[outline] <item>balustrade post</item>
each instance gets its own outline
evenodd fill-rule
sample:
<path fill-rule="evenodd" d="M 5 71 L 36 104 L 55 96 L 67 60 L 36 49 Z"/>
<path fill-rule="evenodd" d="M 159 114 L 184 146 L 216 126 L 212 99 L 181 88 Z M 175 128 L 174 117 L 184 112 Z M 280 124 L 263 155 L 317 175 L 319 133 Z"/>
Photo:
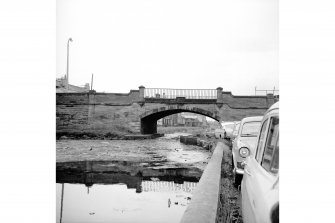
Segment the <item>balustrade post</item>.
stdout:
<path fill-rule="evenodd" d="M 273 104 L 275 103 L 274 94 L 270 93 L 267 93 L 266 98 L 267 96 L 267 102 L 268 108 Z"/>
<path fill-rule="evenodd" d="M 223 88 L 222 87 L 218 87 L 217 90 L 217 103 L 223 103 L 223 97 L 222 92 Z"/>
<path fill-rule="evenodd" d="M 139 97 L 140 101 L 144 101 L 144 95 L 145 87 L 141 85 L 140 87 L 139 85 Z"/>

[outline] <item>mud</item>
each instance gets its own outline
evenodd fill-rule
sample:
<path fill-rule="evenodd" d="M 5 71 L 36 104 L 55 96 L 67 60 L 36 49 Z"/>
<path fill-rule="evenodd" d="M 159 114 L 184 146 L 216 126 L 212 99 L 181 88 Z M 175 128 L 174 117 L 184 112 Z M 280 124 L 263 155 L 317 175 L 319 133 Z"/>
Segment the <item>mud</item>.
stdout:
<path fill-rule="evenodd" d="M 195 167 L 204 170 L 211 155 L 211 152 L 198 146 L 183 145 L 179 141 L 170 139 L 158 138 L 160 139 L 146 140 L 132 140 L 128 141 L 124 140 L 60 140 L 56 141 L 56 162 L 63 162 L 86 161 L 124 161 L 143 164 L 143 163 L 147 163 L 148 167 L 162 168 L 190 168 Z"/>

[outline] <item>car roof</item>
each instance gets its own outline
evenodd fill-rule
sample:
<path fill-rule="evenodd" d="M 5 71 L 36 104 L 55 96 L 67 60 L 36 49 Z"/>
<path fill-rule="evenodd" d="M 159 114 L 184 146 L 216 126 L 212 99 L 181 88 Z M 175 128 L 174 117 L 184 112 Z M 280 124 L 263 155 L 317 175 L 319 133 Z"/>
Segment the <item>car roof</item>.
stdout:
<path fill-rule="evenodd" d="M 279 102 L 277 102 L 271 106 L 266 112 L 267 113 L 271 112 L 272 110 L 279 109 Z"/>
<path fill-rule="evenodd" d="M 247 117 L 242 119 L 241 122 L 246 122 L 257 121 L 261 121 L 263 118 L 263 116 L 253 116 L 251 117 Z"/>

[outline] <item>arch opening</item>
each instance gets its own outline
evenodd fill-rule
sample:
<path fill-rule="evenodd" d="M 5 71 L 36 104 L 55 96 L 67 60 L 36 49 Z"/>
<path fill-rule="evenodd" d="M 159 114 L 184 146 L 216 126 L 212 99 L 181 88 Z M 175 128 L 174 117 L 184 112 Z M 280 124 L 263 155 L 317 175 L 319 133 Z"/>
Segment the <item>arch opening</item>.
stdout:
<path fill-rule="evenodd" d="M 199 114 L 208 117 L 217 121 L 220 122 L 220 117 L 213 114 L 212 112 L 201 109 L 195 109 L 191 110 L 185 109 L 179 109 L 163 110 L 155 109 L 155 110 L 148 112 L 142 116 L 145 116 L 141 118 L 141 134 L 156 134 L 157 132 L 157 122 L 158 120 L 167 116 L 175 114 L 184 112 L 191 113 Z"/>

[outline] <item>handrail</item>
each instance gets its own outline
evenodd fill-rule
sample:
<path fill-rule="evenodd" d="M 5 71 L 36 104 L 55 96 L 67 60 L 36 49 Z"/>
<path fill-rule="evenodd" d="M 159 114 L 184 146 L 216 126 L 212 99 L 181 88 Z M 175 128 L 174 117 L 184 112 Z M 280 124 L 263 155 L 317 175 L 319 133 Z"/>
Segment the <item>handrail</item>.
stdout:
<path fill-rule="evenodd" d="M 180 97 L 184 97 L 187 99 L 217 99 L 217 90 L 215 89 L 182 89 L 162 88 L 145 88 L 144 91 L 144 97 L 147 98 L 165 98 L 170 99 Z"/>
<path fill-rule="evenodd" d="M 274 95 L 279 95 L 279 90 L 275 89 L 275 86 L 274 88 L 270 90 L 271 89 L 265 90 L 257 90 L 257 87 L 255 87 L 255 97 L 257 94 L 257 92 L 266 92 L 264 93 L 268 94 L 268 92 L 273 94 Z"/>

